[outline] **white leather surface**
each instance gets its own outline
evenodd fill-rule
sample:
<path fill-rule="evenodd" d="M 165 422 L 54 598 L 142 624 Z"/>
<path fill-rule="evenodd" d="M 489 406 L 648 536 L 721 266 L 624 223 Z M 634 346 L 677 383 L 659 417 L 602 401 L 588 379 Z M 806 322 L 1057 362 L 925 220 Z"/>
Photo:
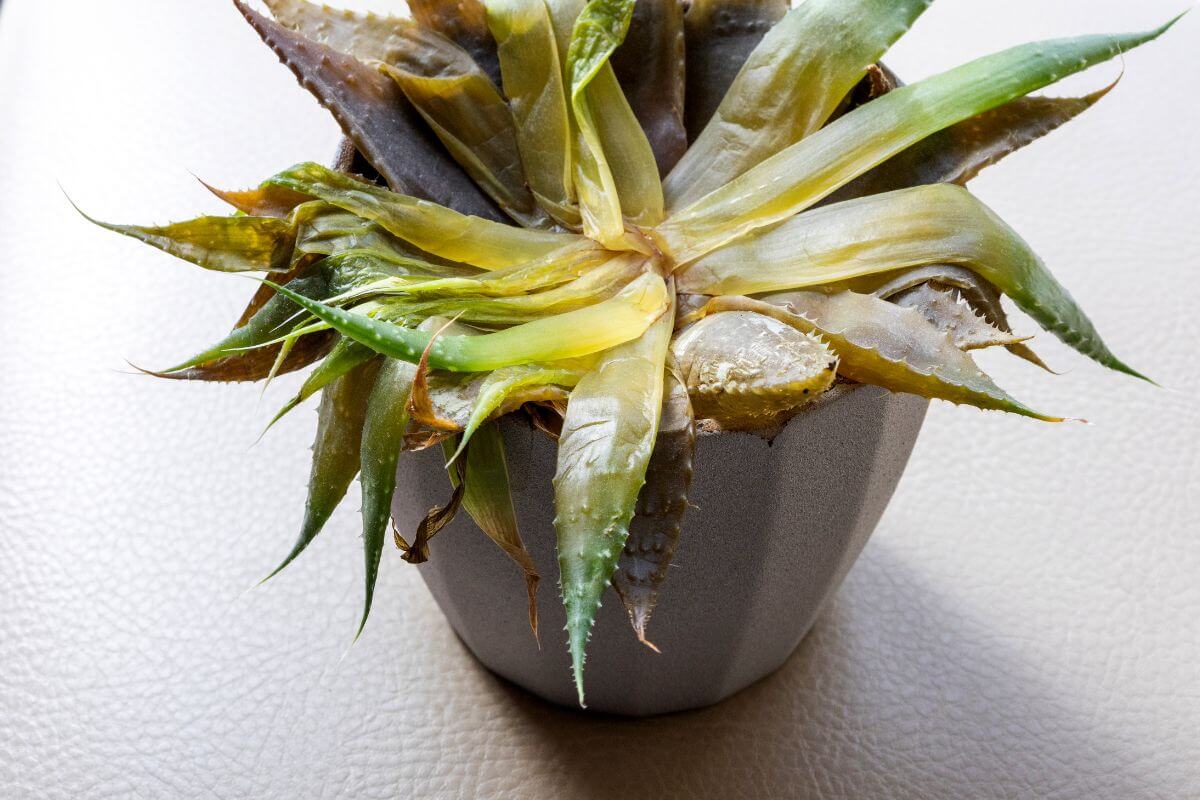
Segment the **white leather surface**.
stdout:
<path fill-rule="evenodd" d="M 298 160 L 330 157 L 337 131 L 224 1 L 214 0 L 5 0 L 0 25 L 0 798 L 412 798 L 535 797 L 1200 799 L 1200 420 L 1197 370 L 1200 174 L 1195 146 L 1200 106 L 1192 92 L 1200 19 L 1186 19 L 1168 39 L 1129 57 L 1124 83 L 1092 113 L 980 179 L 977 191 L 1029 238 L 1088 309 L 1120 354 L 1170 387 L 1162 391 L 1108 374 L 1043 341 L 1046 357 L 1071 372 L 1058 380 L 1002 359 L 994 369 L 1011 390 L 1040 407 L 1088 418 L 1094 425 L 1047 425 L 936 405 L 891 510 L 825 618 L 782 672 L 713 710 L 639 723 L 589 718 L 536 703 L 480 670 L 453 636 L 414 572 L 389 553 L 368 633 L 349 648 L 360 599 L 360 559 L 353 499 L 297 565 L 267 587 L 246 591 L 287 549 L 300 518 L 313 413 L 297 413 L 252 447 L 262 425 L 295 384 L 284 380 L 260 402 L 258 388 L 174 384 L 128 375 L 122 359 L 163 366 L 226 330 L 252 285 L 236 278 L 209 275 L 81 223 L 54 184 L 58 179 L 84 207 L 110 220 L 166 220 L 220 208 L 186 172 L 236 187 Z M 910 79 L 1020 39 L 1151 25 L 1180 9 L 1178 0 L 940 0 L 891 60 Z M 1083 81 L 1096 87 L 1116 69 Z"/>

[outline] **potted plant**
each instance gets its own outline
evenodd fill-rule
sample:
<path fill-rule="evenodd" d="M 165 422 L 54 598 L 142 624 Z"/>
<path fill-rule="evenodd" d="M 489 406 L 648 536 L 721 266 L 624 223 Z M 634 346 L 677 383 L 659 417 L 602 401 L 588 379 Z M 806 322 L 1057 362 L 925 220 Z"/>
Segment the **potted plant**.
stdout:
<path fill-rule="evenodd" d="M 1007 321 L 1002 294 L 1049 332 L 1104 366 L 1142 378 L 1109 350 L 1086 315 L 1019 236 L 962 186 L 980 170 L 1081 113 L 1108 90 L 1079 98 L 1032 98 L 1029 93 L 1156 38 L 1172 24 L 1144 33 L 1065 39 L 1016 47 L 905 87 L 878 59 L 930 4 L 930 0 L 807 0 L 791 10 L 780 0 L 536 0 L 410 0 L 412 18 L 353 14 L 297 0 L 267 0 L 273 20 L 234 0 L 252 27 L 339 122 L 348 139 L 335 168 L 300 163 L 245 191 L 213 190 L 239 213 L 161 226 L 103 225 L 211 270 L 268 273 L 230 334 L 192 358 L 153 375 L 191 380 L 259 381 L 316 364 L 280 415 L 320 394 L 319 419 L 308 498 L 299 538 L 276 572 L 297 557 L 318 534 L 356 476 L 361 480 L 367 621 L 382 554 L 389 539 L 416 565 L 462 639 L 489 668 L 551 700 L 584 704 L 586 683 L 594 709 L 642 715 L 713 703 L 775 669 L 794 649 L 865 543 L 903 470 L 930 398 L 1059 422 L 1005 394 L 974 362 L 969 351 L 996 346 L 1044 367 Z M 535 645 L 540 611 L 566 627 L 567 649 Z M 556 562 L 562 606 L 539 604 L 538 584 Z"/>

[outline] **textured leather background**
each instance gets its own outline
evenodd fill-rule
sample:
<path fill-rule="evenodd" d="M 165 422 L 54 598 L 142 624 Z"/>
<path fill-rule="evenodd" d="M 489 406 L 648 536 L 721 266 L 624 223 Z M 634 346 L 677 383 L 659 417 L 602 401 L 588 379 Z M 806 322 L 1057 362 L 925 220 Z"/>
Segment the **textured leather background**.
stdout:
<path fill-rule="evenodd" d="M 1038 248 L 1123 355 L 1170 387 L 1164 391 L 1106 374 L 1046 340 L 1045 355 L 1070 373 L 1057 380 L 1001 359 L 994 370 L 1019 397 L 1094 422 L 1054 427 L 936 404 L 890 512 L 824 619 L 783 671 L 716 709 L 639 723 L 585 717 L 537 703 L 482 671 L 453 636 L 415 573 L 390 552 L 367 635 L 349 647 L 361 595 L 355 501 L 351 500 L 301 562 L 265 588 L 248 590 L 288 547 L 301 513 L 313 414 L 302 410 L 252 447 L 261 426 L 296 383 L 283 380 L 260 401 L 258 388 L 181 385 L 128 375 L 122 359 L 163 366 L 223 332 L 252 286 L 242 279 L 210 275 L 88 226 L 73 215 L 54 181 L 97 215 L 116 220 L 164 220 L 220 208 L 186 172 L 237 187 L 298 160 L 330 157 L 337 131 L 226 4 L 217 0 L 6 0 L 0 20 L 0 794 L 6 798 L 671 797 L 706 798 L 1037 798 L 1123 800 L 1200 798 L 1200 576 L 1197 374 L 1200 172 L 1195 147 L 1200 105 L 1189 91 L 1200 41 L 1200 19 L 1186 19 L 1166 41 L 1129 56 L 1124 83 L 1092 113 L 981 179 L 976 190 Z M 1147 26 L 1180 9 L 1179 1 L 940 0 L 892 59 L 910 79 L 1019 40 L 1074 32 Z M 1072 85 L 1096 87 L 1117 69 Z"/>

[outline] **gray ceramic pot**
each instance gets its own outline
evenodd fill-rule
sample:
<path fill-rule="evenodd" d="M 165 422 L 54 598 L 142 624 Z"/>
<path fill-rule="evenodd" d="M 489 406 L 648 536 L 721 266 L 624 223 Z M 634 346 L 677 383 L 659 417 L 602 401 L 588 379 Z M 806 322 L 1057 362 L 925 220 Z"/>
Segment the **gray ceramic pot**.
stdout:
<path fill-rule="evenodd" d="M 886 506 L 903 471 L 926 413 L 926 401 L 866 386 L 793 420 L 771 444 L 748 434 L 702 436 L 697 443 L 692 502 L 671 572 L 650 625 L 649 636 L 663 651 L 658 655 L 636 641 L 621 604 L 611 589 L 598 616 L 588 651 L 585 683 L 590 711 L 640 716 L 690 709 L 718 702 L 775 671 L 789 658 L 861 551 Z M 515 504 L 524 539 L 543 578 L 539 609 L 543 647 L 539 650 L 528 627 L 523 579 L 514 564 L 463 513 L 431 542 L 431 560 L 420 567 L 422 577 L 461 640 L 488 669 L 549 701 L 568 706 L 576 705 L 563 629 L 566 618 L 557 593 L 551 479 L 555 470 L 556 445 L 543 434 L 514 421 L 504 426 Z M 412 530 L 428 508 L 444 502 L 449 490 L 439 447 L 401 459 L 394 511 L 400 530 Z"/>

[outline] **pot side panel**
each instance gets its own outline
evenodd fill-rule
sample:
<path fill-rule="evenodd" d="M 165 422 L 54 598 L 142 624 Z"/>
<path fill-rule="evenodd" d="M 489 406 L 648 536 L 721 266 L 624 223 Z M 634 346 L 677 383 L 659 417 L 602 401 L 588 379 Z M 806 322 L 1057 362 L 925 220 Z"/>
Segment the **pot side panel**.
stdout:
<path fill-rule="evenodd" d="M 756 436 L 731 434 L 698 439 L 692 500 L 676 555 L 647 634 L 664 651 L 658 655 L 636 641 L 618 597 L 610 590 L 599 613 L 588 650 L 586 686 L 590 710 L 639 716 L 699 707 L 717 702 L 778 669 L 793 652 L 866 543 L 896 487 L 924 419 L 926 400 L 866 387 L 793 420 L 771 445 Z M 504 426 L 515 502 L 524 540 L 543 578 L 538 608 L 543 649 L 539 650 L 528 627 L 523 578 L 514 564 L 463 513 L 431 542 L 431 561 L 420 566 L 423 579 L 463 642 L 490 670 L 554 703 L 576 705 L 563 629 L 566 617 L 558 597 L 551 481 L 555 468 L 555 443 L 522 424 Z M 402 531 L 411 531 L 428 508 L 445 502 L 450 492 L 439 448 L 403 456 L 393 512 Z"/>

